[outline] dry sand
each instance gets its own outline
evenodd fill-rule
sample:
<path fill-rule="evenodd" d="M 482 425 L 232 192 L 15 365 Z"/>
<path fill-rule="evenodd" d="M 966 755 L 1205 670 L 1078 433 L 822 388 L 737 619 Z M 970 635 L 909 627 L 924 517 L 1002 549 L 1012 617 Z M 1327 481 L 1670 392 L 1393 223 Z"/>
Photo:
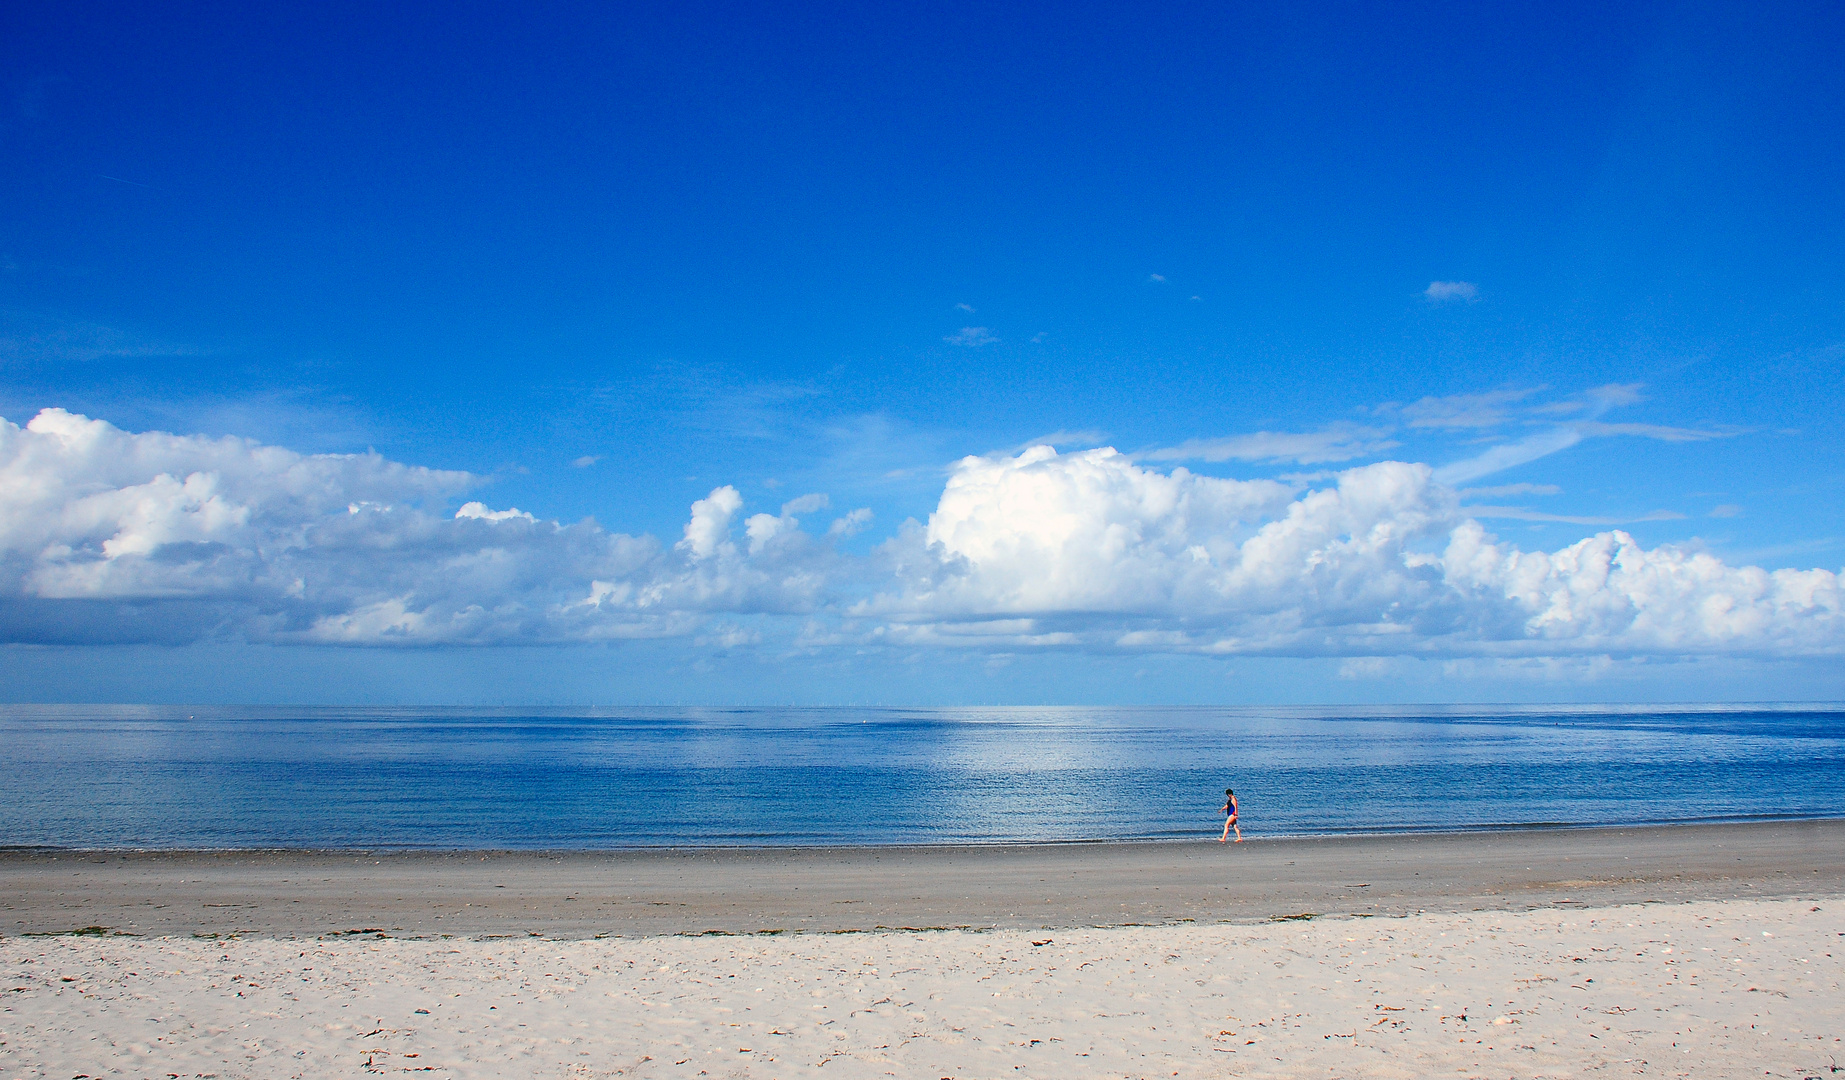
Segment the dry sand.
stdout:
<path fill-rule="evenodd" d="M 1830 1077 L 1844 1062 L 1845 826 L 1816 825 L 1631 832 L 1621 875 L 1582 874 L 1580 853 L 1515 887 L 1504 847 L 1534 858 L 1557 834 L 1446 838 L 1410 860 L 1395 841 L 1215 848 L 1200 856 L 1226 877 L 1281 852 L 1321 865 L 1256 897 L 1286 910 L 1239 909 L 1227 921 L 1093 926 L 1078 917 L 1021 925 L 985 892 L 966 922 L 1000 929 L 587 937 L 573 901 L 530 895 L 500 901 L 484 931 L 400 931 L 249 916 L 296 909 L 286 894 L 250 902 L 250 874 L 213 878 L 214 887 L 259 908 L 185 908 L 159 936 L 19 935 L 0 938 L 0 1077 L 339 1077 L 411 1072 L 436 1076 L 879 1076 L 967 1078 L 1009 1076 L 1563 1076 Z M 1004 853 L 980 852 L 988 872 L 1038 896 L 1039 912 L 1084 913 L 1099 895 L 1150 890 L 1149 879 L 1118 881 L 1154 857 L 1087 848 L 1108 870 L 1030 881 Z M 1426 872 L 1445 884 L 1418 913 L 1407 899 L 1348 900 L 1309 919 L 1271 920 L 1338 877 L 1369 864 L 1386 883 Z M 68 875 L 73 855 L 17 855 L 0 867 L 0 895 L 13 922 L 67 917 L 71 893 L 48 889 L 39 874 Z M 772 898 L 806 877 L 793 853 L 756 853 L 761 877 L 734 873 L 722 899 L 687 872 L 681 901 L 707 921 L 750 908 L 752 884 Z M 426 918 L 441 912 L 400 862 L 341 877 L 322 856 L 298 861 L 345 885 L 390 883 L 389 896 L 348 895 L 349 907 Z M 100 911 L 123 911 L 138 874 L 178 887 L 152 865 L 205 865 L 181 858 L 83 864 Z M 918 870 L 878 871 L 894 854 L 862 852 L 838 891 L 819 888 L 798 915 L 841 922 L 821 908 L 867 886 L 905 881 Z M 514 859 L 512 885 L 582 884 L 588 870 L 573 857 L 558 864 Z M 203 911 L 241 913 L 241 928 L 192 932 L 173 928 Z M 1779 854 L 1761 866 L 1733 850 L 1737 842 Z M 1618 832 L 1573 833 L 1578 854 Z M 1340 896 L 1363 895 L 1379 881 L 1339 881 Z M 1036 875 L 1044 851 L 1016 854 Z"/>

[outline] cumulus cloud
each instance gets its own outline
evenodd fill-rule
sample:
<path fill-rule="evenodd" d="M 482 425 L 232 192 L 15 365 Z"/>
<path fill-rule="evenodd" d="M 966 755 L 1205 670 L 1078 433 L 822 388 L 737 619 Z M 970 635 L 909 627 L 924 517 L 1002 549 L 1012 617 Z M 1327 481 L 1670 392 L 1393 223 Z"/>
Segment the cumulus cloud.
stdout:
<path fill-rule="evenodd" d="M 690 633 L 709 611 L 801 612 L 815 607 L 831 550 L 805 537 L 782 536 L 742 554 L 728 537 L 741 500 L 734 488 L 721 487 L 693 506 L 682 543 L 667 551 L 655 539 L 608 532 L 590 520 L 567 525 L 471 500 L 449 514 L 448 500 L 481 485 L 475 476 L 402 465 L 375 455 L 304 455 L 242 439 L 125 432 L 101 421 L 50 408 L 22 427 L 0 419 L 0 639 L 31 642 L 184 641 L 208 638 L 362 644 L 421 644 L 566 641 Z"/>
<path fill-rule="evenodd" d="M 722 484 L 694 503 L 676 543 L 612 532 L 589 520 L 566 524 L 470 498 L 480 478 L 391 462 L 377 455 L 306 455 L 245 440 L 128 432 L 56 409 L 22 427 L 0 420 L 0 640 L 37 643 L 222 639 L 378 646 L 574 642 L 674 635 L 708 648 L 1076 649 L 1371 658 L 1406 656 L 1501 658 L 1733 654 L 1787 657 L 1845 654 L 1845 597 L 1837 572 L 1731 566 L 1703 552 L 1666 545 L 1646 550 L 1626 531 L 1608 530 L 1552 552 L 1526 552 L 1493 536 L 1428 465 L 1382 461 L 1298 482 L 1226 479 L 1155 467 L 1106 447 L 1061 455 L 1049 445 L 955 462 L 928 522 L 908 522 L 866 556 L 846 556 L 834 544 L 871 523 L 869 509 L 853 509 L 816 536 L 799 521 L 831 506 L 819 492 L 748 517 L 738 489 Z"/>
<path fill-rule="evenodd" d="M 886 548 L 902 586 L 860 604 L 859 613 L 900 621 L 906 641 L 967 637 L 969 623 L 1003 627 L 1003 638 L 1020 646 L 1060 633 L 1072 644 L 1201 653 L 1366 656 L 1712 652 L 1833 655 L 1845 650 L 1845 593 L 1831 570 L 1765 572 L 1668 546 L 1645 550 L 1627 532 L 1607 531 L 1553 553 L 1528 553 L 1500 543 L 1458 507 L 1455 494 L 1422 465 L 1388 462 L 1343 471 L 1332 485 L 1301 493 L 1269 481 L 1234 481 L 1147 469 L 1108 449 L 1061 456 L 1044 446 L 1010 458 L 966 458 L 954 468 L 935 514 Z"/>
<path fill-rule="evenodd" d="M 526 512 L 513 508 L 501 511 L 492 511 L 479 501 L 473 501 L 463 505 L 455 514 L 455 518 L 470 518 L 492 522 L 519 519 L 532 522 L 536 521 L 534 516 Z M 361 512 L 362 506 L 356 504 L 349 504 L 348 511 L 355 514 Z"/>
<path fill-rule="evenodd" d="M 1463 281 L 1432 281 L 1424 291 L 1423 295 L 1432 302 L 1440 302 L 1457 300 L 1466 301 L 1477 300 L 1479 291 L 1476 284 Z"/>
<path fill-rule="evenodd" d="M 715 489 L 705 498 L 693 502 L 691 510 L 691 519 L 684 528 L 684 535 L 677 548 L 689 552 L 694 559 L 707 559 L 717 554 L 729 533 L 731 520 L 742 505 L 741 497 L 736 488 L 726 485 Z"/>

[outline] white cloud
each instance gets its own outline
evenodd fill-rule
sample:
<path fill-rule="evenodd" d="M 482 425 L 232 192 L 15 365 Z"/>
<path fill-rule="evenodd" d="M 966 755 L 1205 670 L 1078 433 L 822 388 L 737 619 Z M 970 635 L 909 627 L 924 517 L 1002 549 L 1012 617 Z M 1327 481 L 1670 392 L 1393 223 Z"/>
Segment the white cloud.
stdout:
<path fill-rule="evenodd" d="M 1469 301 L 1477 300 L 1479 291 L 1476 284 L 1462 281 L 1432 281 L 1424 291 L 1423 295 L 1432 302 L 1440 302 L 1456 300 Z"/>
<path fill-rule="evenodd" d="M 782 516 L 788 516 L 806 513 L 828 508 L 830 504 L 830 498 L 825 493 L 810 493 L 784 503 L 781 508 Z"/>
<path fill-rule="evenodd" d="M 572 463 L 573 467 L 583 469 L 593 466 L 601 460 L 601 456 L 597 455 L 585 455 L 575 459 Z"/>
<path fill-rule="evenodd" d="M 459 508 L 455 515 L 457 519 L 469 518 L 493 522 L 520 519 L 529 522 L 536 522 L 536 518 L 529 513 L 513 508 L 501 511 L 491 511 L 480 501 L 472 501 Z M 357 504 L 350 504 L 348 512 L 356 512 L 360 509 Z"/>
<path fill-rule="evenodd" d="M 691 508 L 691 519 L 684 528 L 684 535 L 677 547 L 690 553 L 694 559 L 707 559 L 717 554 L 727 538 L 732 518 L 742 505 L 741 496 L 734 487 L 726 485 L 714 489 L 706 498 L 695 501 Z"/>
<path fill-rule="evenodd" d="M 830 537 L 844 538 L 856 535 L 869 527 L 874 515 L 870 508 L 857 508 L 834 520 L 826 533 Z"/>
<path fill-rule="evenodd" d="M 955 305 L 955 309 L 968 313 L 974 313 L 977 309 L 968 303 L 962 302 Z"/>
<path fill-rule="evenodd" d="M 978 347 L 997 342 L 998 338 L 992 334 L 988 327 L 980 326 L 971 326 L 962 328 L 954 334 L 943 339 L 950 344 L 967 347 Z"/>
<path fill-rule="evenodd" d="M 1755 567 L 1729 567 L 1711 555 L 1665 546 L 1646 551 L 1623 531 L 1601 533 L 1553 553 L 1526 553 L 1496 542 L 1470 519 L 1454 528 L 1441 560 L 1446 582 L 1463 595 L 1496 604 L 1503 599 L 1522 619 L 1517 626 L 1525 654 L 1546 654 L 1559 644 L 1569 653 L 1697 653 L 1719 651 L 1784 655 L 1837 654 L 1845 649 L 1845 594 L 1838 575 L 1823 569 L 1765 571 Z"/>
<path fill-rule="evenodd" d="M 1294 433 L 1265 431 L 1212 439 L 1193 439 L 1174 447 L 1156 449 L 1135 455 L 1140 459 L 1154 461 L 1208 461 L 1286 462 L 1304 464 L 1319 464 L 1375 455 L 1398 445 L 1387 430 L 1349 425 L 1336 425 L 1319 431 Z"/>
<path fill-rule="evenodd" d="M 474 500 L 446 509 L 481 483 L 475 476 L 403 466 L 375 455 L 306 455 L 245 440 L 125 432 L 101 422 L 50 409 L 22 428 L 0 420 L 0 639 L 16 642 L 192 641 L 203 638 L 380 645 L 539 643 L 678 635 L 726 648 L 1069 649 L 1352 657 L 1837 656 L 1845 652 L 1845 591 L 1829 569 L 1766 571 L 1667 545 L 1646 550 L 1627 532 L 1608 530 L 1553 552 L 1526 552 L 1493 538 L 1426 465 L 1387 461 L 1332 473 L 1310 487 L 1161 471 L 1108 448 L 1061 455 L 1049 446 L 955 462 L 928 523 L 909 522 L 867 558 L 843 555 L 831 541 L 864 529 L 872 513 L 854 509 L 816 537 L 795 517 L 829 507 L 817 492 L 744 519 L 741 494 L 724 484 L 693 504 L 678 544 L 609 532 L 590 520 L 567 525 Z"/>
<path fill-rule="evenodd" d="M 859 606 L 857 613 L 901 625 L 908 641 L 968 632 L 954 628 L 1000 621 L 1015 642 L 1059 633 L 1086 647 L 1232 654 L 1335 655 L 1569 655 L 1609 653 L 1845 653 L 1845 593 L 1830 570 L 1763 572 L 1668 546 L 1646 550 L 1624 531 L 1605 532 L 1553 553 L 1526 553 L 1492 539 L 1423 465 L 1387 462 L 1340 472 L 1336 485 L 1297 496 L 1281 485 L 1159 473 L 1106 449 L 1062 456 L 1041 447 L 1012 458 L 968 458 L 956 465 L 935 515 L 890 543 L 886 552 L 902 584 Z"/>
<path fill-rule="evenodd" d="M 778 537 L 755 557 L 738 553 L 727 534 L 742 500 L 726 486 L 695 505 L 681 548 L 668 551 L 654 539 L 607 532 L 589 520 L 568 526 L 471 500 L 450 514 L 443 504 L 481 483 L 473 475 L 403 466 L 374 454 L 308 456 L 242 439 L 128 432 L 59 410 L 46 410 L 23 428 L 0 419 L 0 639 L 31 642 L 184 641 L 221 637 L 284 642 L 403 644 L 576 641 L 691 633 L 711 611 L 801 612 L 816 607 L 834 554 L 804 534 Z"/>
<path fill-rule="evenodd" d="M 959 462 L 925 531 L 893 542 L 904 592 L 880 596 L 863 608 L 907 617 L 1108 616 L 1162 620 L 1246 622 L 1245 630 L 1299 604 L 1299 588 L 1312 585 L 1328 601 L 1341 592 L 1368 593 L 1404 571 L 1362 553 L 1419 534 L 1448 511 L 1414 505 L 1387 522 L 1381 518 L 1399 487 L 1429 488 L 1426 467 L 1390 463 L 1349 471 L 1336 489 L 1295 498 L 1293 488 L 1271 481 L 1237 481 L 1142 468 L 1109 448 L 1062 456 L 1041 446 L 1013 458 L 969 458 Z M 1314 555 L 1329 545 L 1349 557 L 1343 566 Z M 1333 576 L 1339 580 L 1302 581 L 1302 573 Z M 1366 568 L 1378 571 L 1375 581 L 1360 582 Z M 1289 633 L 1277 623 L 1269 632 Z"/>
<path fill-rule="evenodd" d="M 1149 283 L 1162 283 L 1167 280 L 1165 276 L 1155 273 L 1150 273 L 1148 276 Z"/>

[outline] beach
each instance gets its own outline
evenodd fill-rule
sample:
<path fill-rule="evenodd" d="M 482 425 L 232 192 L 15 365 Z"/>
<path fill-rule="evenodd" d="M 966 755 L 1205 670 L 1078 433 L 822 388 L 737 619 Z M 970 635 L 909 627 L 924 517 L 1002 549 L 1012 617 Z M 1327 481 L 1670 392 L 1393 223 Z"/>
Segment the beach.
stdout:
<path fill-rule="evenodd" d="M 0 857 L 5 1005 L 0 1015 L 0 1076 L 336 1076 L 410 1072 L 441 1076 L 1823 1076 L 1839 1062 L 1845 913 L 1845 822 L 1812 822 L 1265 841 L 971 848 L 537 853 L 97 853 L 12 851 Z"/>

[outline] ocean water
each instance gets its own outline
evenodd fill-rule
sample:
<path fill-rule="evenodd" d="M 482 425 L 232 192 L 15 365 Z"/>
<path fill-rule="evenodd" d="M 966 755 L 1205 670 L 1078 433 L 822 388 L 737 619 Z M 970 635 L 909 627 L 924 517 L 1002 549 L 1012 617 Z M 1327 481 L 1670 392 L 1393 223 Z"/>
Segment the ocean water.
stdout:
<path fill-rule="evenodd" d="M 1719 707 L 1280 709 L 1085 708 L 835 709 L 366 709 L 0 706 L 0 845 L 117 848 L 463 848 L 583 849 L 695 845 L 785 845 L 1167 839 L 1216 835 L 1223 788 L 1237 788 L 1247 835 L 1266 836 L 1845 816 L 1845 706 Z"/>

